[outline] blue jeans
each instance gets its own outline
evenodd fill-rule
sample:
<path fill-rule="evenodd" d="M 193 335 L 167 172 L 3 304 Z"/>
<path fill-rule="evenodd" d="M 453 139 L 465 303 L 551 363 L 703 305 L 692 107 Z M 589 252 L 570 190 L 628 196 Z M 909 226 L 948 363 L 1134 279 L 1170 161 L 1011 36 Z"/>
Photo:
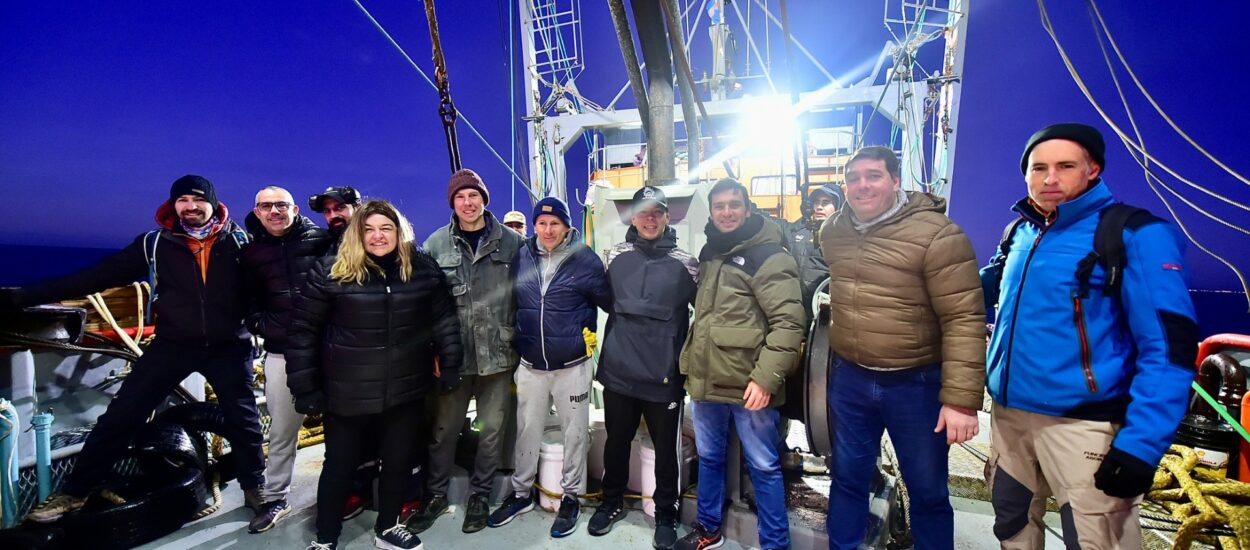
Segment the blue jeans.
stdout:
<path fill-rule="evenodd" d="M 751 412 L 742 406 L 695 400 L 693 404 L 694 422 L 699 460 L 698 510 L 697 519 L 709 532 L 719 531 L 722 527 L 725 488 L 727 444 L 731 420 L 736 429 L 745 455 L 755 492 L 760 548 L 788 548 L 790 544 L 787 510 L 785 503 L 785 488 L 777 448 L 778 444 L 780 415 L 775 407 Z"/>
<path fill-rule="evenodd" d="M 940 411 L 941 367 L 937 364 L 896 371 L 875 371 L 839 359 L 837 366 L 837 384 L 829 386 L 828 397 L 835 410 L 835 453 L 827 525 L 831 549 L 855 549 L 863 542 L 867 525 L 869 491 L 884 429 L 889 431 L 910 500 L 911 527 L 917 550 L 953 549 L 953 514 L 948 491 L 948 447 L 944 432 L 934 433 Z"/>

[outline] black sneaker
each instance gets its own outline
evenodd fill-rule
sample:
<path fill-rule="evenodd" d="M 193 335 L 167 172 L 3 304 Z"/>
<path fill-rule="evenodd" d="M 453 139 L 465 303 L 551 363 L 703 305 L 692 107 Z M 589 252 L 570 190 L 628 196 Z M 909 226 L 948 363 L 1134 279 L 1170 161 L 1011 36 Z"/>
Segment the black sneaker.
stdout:
<path fill-rule="evenodd" d="M 489 527 L 496 528 L 507 524 L 518 515 L 532 510 L 535 506 L 535 499 L 532 492 L 526 496 L 518 496 L 514 493 L 509 495 L 497 509 L 488 516 L 487 523 Z"/>
<path fill-rule="evenodd" d="M 653 547 L 658 550 L 671 550 L 677 541 L 677 518 L 670 514 L 657 513 L 656 518 L 655 532 L 653 539 Z"/>
<path fill-rule="evenodd" d="M 561 538 L 572 534 L 575 530 L 580 514 L 580 504 L 577 498 L 567 494 L 562 497 L 557 516 L 552 525 L 550 533 L 552 537 Z"/>
<path fill-rule="evenodd" d="M 421 507 L 407 522 L 408 528 L 415 533 L 420 533 L 429 529 L 438 517 L 451 511 L 449 503 L 445 495 L 435 494 L 426 502 Z"/>
<path fill-rule="evenodd" d="M 674 547 L 677 550 L 709 550 L 721 547 L 724 541 L 722 534 L 718 531 L 713 533 L 708 532 L 702 525 L 696 523 L 688 534 L 677 541 Z"/>
<path fill-rule="evenodd" d="M 462 532 L 467 533 L 472 533 L 480 531 L 486 527 L 489 510 L 489 499 L 487 494 L 483 493 L 475 493 L 470 496 L 466 508 L 466 514 L 462 528 Z"/>
<path fill-rule="evenodd" d="M 374 543 L 376 548 L 387 550 L 420 550 L 423 546 L 422 542 L 418 536 L 401 523 L 396 525 L 384 531 L 380 532 L 375 531 Z"/>
<path fill-rule="evenodd" d="M 623 505 L 623 501 L 614 499 L 610 500 L 605 500 L 596 510 L 589 521 L 588 526 L 588 532 L 593 536 L 602 536 L 608 534 L 616 522 L 624 518 L 627 512 Z"/>
<path fill-rule="evenodd" d="M 285 499 L 279 499 L 265 504 L 249 523 L 248 531 L 253 534 L 267 531 L 277 525 L 280 520 L 290 513 L 291 509 Z"/>

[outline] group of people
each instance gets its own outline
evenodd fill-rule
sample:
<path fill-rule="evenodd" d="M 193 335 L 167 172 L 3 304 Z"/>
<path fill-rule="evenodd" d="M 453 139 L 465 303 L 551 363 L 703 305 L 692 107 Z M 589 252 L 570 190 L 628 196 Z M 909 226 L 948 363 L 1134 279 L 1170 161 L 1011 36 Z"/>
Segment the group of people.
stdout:
<path fill-rule="evenodd" d="M 902 190 L 898 157 L 887 147 L 864 147 L 845 165 L 845 186 L 823 185 L 811 193 L 802 224 L 779 223 L 754 207 L 747 188 L 731 178 L 710 188 L 706 243 L 696 256 L 679 247 L 663 188 L 647 186 L 634 193 L 628 235 L 602 258 L 584 244 L 563 200 L 543 197 L 528 218 L 512 211 L 501 222 L 487 208 L 491 195 L 477 173 L 458 170 L 447 184 L 451 220 L 418 245 L 407 219 L 386 200 L 363 200 L 352 187 L 330 188 L 308 202 L 326 217 L 328 232 L 301 215 L 288 190 L 262 188 L 242 227 L 231 220 L 210 182 L 196 175 L 178 178 L 156 216 L 162 226 L 86 272 L 0 294 L 2 304 L 23 306 L 66 298 L 152 276 L 157 335 L 91 433 L 63 490 L 37 507 L 30 518 L 46 522 L 81 507 L 93 479 L 119 456 L 130 432 L 187 373 L 204 373 L 223 406 L 254 533 L 268 530 L 286 515 L 297 433 L 306 413 L 325 418 L 325 456 L 318 491 L 315 550 L 336 549 L 355 470 L 365 460 L 381 462 L 375 544 L 380 548 L 421 548 L 420 534 L 450 510 L 449 479 L 466 411 L 475 399 L 479 438 L 462 528 L 465 533 L 501 526 L 535 507 L 539 448 L 554 403 L 565 452 L 559 496 L 551 537 L 565 537 L 577 529 L 585 480 L 592 378 L 602 383 L 606 425 L 602 500 L 587 523 L 590 535 L 602 536 L 624 517 L 631 443 L 643 419 L 655 449 L 655 547 L 704 550 L 722 545 L 729 427 L 737 433 L 754 490 L 760 548 L 789 548 L 790 540 L 780 456 L 786 378 L 797 369 L 818 284 L 828 277 L 830 342 L 834 356 L 827 396 L 834 447 L 827 528 L 831 548 L 852 549 L 865 542 L 869 492 L 883 431 L 889 430 L 909 499 L 916 548 L 952 549 L 955 523 L 947 489 L 948 446 L 977 436 L 985 389 L 992 398 L 992 454 L 987 469 L 995 512 L 994 533 L 1005 548 L 1042 548 L 1046 496 L 1057 497 L 1069 548 L 1138 547 L 1137 507 L 1183 413 L 1199 332 L 1184 281 L 1181 243 L 1170 226 L 1155 217 L 1122 229 L 1127 262 L 1122 271 L 1089 259 L 1101 212 L 1117 202 L 1102 178 L 1106 148 L 1096 128 L 1059 123 L 1031 137 L 1020 160 L 1028 195 L 1012 208 L 1021 216 L 990 266 L 980 274 L 972 244 L 935 194 Z M 685 396 L 691 398 L 699 469 L 696 524 L 678 539 L 679 473 Z M 249 331 L 264 338 L 267 404 L 273 420 L 266 466 L 251 379 Z M 424 453 L 427 474 L 421 506 L 405 523 L 399 520 L 409 475 Z M 502 468 L 507 426 L 517 428 L 513 467 L 501 504 L 490 510 L 494 475 Z M 590 342 L 600 310 L 608 312 L 596 365 Z M 987 356 L 986 306 L 998 309 Z"/>

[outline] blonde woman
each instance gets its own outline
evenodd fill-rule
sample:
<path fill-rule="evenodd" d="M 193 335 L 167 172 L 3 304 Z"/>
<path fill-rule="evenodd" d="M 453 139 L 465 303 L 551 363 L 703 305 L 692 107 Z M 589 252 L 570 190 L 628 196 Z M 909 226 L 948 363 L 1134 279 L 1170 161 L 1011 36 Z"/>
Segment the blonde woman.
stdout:
<path fill-rule="evenodd" d="M 323 258 L 310 272 L 307 287 L 296 303 L 288 351 L 288 382 L 299 413 L 324 415 L 326 456 L 318 488 L 317 537 L 308 550 L 335 550 L 341 529 L 340 517 L 351 487 L 354 470 L 364 457 L 381 457 L 379 510 L 375 527 L 375 546 L 382 549 L 421 549 L 421 539 L 397 521 L 417 452 L 423 397 L 437 386 L 446 391 L 458 385 L 462 355 L 458 319 L 446 280 L 435 261 L 415 246 L 410 224 L 389 202 L 370 199 L 351 219 L 336 257 Z M 441 367 L 441 376 L 436 375 L 436 359 Z"/>

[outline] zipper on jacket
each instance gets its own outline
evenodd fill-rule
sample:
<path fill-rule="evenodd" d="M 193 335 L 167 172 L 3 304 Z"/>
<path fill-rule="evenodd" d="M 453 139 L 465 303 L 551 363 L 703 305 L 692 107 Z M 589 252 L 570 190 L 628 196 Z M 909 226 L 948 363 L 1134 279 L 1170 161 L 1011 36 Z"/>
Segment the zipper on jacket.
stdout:
<path fill-rule="evenodd" d="M 1091 363 L 1091 352 L 1089 343 L 1087 333 L 1081 298 L 1074 293 L 1072 297 L 1075 324 L 1079 337 L 1081 361 L 1088 389 L 1092 393 L 1097 393 L 1098 389 Z"/>
<path fill-rule="evenodd" d="M 534 265 L 535 269 L 538 274 L 538 281 L 540 288 L 540 316 L 539 320 L 540 338 L 540 348 L 544 364 L 544 370 L 551 370 L 549 361 L 546 354 L 545 343 L 545 300 L 546 288 L 543 287 L 543 279 L 541 263 L 541 255 L 539 255 Z"/>
<path fill-rule="evenodd" d="M 206 293 L 206 279 L 209 271 L 205 269 L 204 274 L 200 277 L 195 279 L 198 283 L 198 293 L 200 301 L 200 310 L 202 334 L 204 339 L 204 346 L 208 348 L 211 344 L 207 328 L 206 310 L 207 306 Z M 200 270 L 195 253 L 192 253 L 192 262 L 195 274 L 198 275 Z M 210 248 L 209 268 L 212 264 Z M 200 246 L 203 247 L 202 241 Z"/>
<path fill-rule="evenodd" d="M 1011 358 L 1015 332 L 1020 303 L 1020 299 L 1032 259 L 1046 231 L 1051 225 L 1044 225 L 1034 240 L 1033 245 L 1025 259 L 1025 263 L 1016 292 L 1017 298 L 1012 311 L 1010 332 L 1007 337 L 1007 348 L 1004 369 L 1004 377 L 1002 387 L 1002 403 L 1008 406 L 1008 390 L 1009 386 Z"/>
<path fill-rule="evenodd" d="M 389 396 L 389 390 L 392 380 L 391 356 L 393 348 L 393 309 L 391 288 L 389 283 L 385 285 L 387 317 L 387 338 L 386 348 L 387 352 L 386 365 L 386 383 L 383 389 L 383 412 L 388 408 Z"/>

